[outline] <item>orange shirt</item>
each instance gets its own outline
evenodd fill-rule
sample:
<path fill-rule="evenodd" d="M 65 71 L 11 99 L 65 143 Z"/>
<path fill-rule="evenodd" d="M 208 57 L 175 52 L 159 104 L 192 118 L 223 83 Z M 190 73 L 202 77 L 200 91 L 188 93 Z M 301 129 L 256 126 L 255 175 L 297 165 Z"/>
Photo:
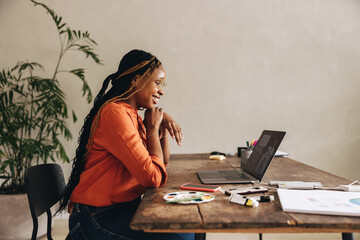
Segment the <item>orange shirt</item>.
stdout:
<path fill-rule="evenodd" d="M 70 200 L 72 202 L 85 204 L 98 207 L 107 206 L 120 202 L 131 201 L 140 196 L 145 192 L 146 188 L 163 186 L 167 179 L 166 169 L 164 163 L 156 156 L 150 156 L 146 146 L 146 136 L 145 128 L 141 119 L 136 110 L 128 104 L 124 102 L 108 103 L 101 112 L 99 123 L 93 136 L 93 141 L 89 152 L 86 159 L 85 169 L 80 177 L 80 181 L 72 193 Z M 139 127 L 143 129 L 143 131 L 139 131 Z"/>

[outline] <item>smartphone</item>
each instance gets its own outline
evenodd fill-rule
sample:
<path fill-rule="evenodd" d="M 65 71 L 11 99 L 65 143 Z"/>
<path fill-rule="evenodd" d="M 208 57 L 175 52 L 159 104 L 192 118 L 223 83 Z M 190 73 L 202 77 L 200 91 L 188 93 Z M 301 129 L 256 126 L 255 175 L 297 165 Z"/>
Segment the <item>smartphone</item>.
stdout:
<path fill-rule="evenodd" d="M 216 185 L 207 185 L 201 184 L 188 183 L 181 185 L 181 189 L 193 190 L 206 191 L 215 192 L 219 190 L 220 190 L 221 187 Z"/>

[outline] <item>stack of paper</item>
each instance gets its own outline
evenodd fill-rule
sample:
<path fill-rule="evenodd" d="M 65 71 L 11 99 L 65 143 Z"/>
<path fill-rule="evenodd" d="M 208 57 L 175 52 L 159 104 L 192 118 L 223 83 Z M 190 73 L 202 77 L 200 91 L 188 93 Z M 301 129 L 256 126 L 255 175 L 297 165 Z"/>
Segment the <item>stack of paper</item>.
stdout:
<path fill-rule="evenodd" d="M 346 192 L 336 191 L 314 190 L 299 190 L 277 189 L 278 194 L 282 207 L 283 211 L 290 212 L 308 213 L 315 214 L 337 215 L 350 216 L 360 216 L 360 192 Z"/>

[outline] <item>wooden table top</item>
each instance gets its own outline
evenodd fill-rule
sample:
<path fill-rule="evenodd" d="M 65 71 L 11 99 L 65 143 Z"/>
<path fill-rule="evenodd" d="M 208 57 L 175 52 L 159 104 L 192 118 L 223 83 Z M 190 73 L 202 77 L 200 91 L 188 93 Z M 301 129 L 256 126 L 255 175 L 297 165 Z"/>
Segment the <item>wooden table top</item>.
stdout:
<path fill-rule="evenodd" d="M 227 169 L 240 167 L 240 158 L 234 157 L 227 157 L 226 161 L 209 160 L 209 154 L 179 154 L 171 156 L 167 170 L 169 175 L 167 184 L 160 188 L 148 189 L 130 225 L 133 229 L 146 231 L 163 232 L 234 232 L 267 233 L 314 232 L 360 232 L 360 217 L 354 217 L 334 216 L 311 214 L 293 213 L 283 212 L 275 189 L 268 191 L 275 196 L 275 202 L 261 203 L 259 207 L 253 208 L 235 204 L 228 201 L 229 197 L 219 192 L 211 193 L 216 196 L 214 201 L 207 203 L 193 205 L 171 204 L 166 204 L 163 198 L 167 193 L 181 191 L 180 186 L 185 183 L 201 183 L 195 172 L 200 169 Z M 285 157 L 281 157 L 273 159 L 261 183 L 266 183 L 270 180 L 292 180 L 321 182 L 325 186 L 337 186 L 341 184 L 349 184 L 351 181 Z M 222 184 L 223 189 L 238 187 L 240 185 Z M 249 187 L 253 184 L 241 184 L 241 187 Z"/>

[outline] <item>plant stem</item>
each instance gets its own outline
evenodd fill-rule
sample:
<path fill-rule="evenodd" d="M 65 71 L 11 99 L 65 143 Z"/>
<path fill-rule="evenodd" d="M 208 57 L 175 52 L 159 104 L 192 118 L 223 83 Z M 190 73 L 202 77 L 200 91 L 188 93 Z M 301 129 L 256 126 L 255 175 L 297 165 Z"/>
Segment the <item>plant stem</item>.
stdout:
<path fill-rule="evenodd" d="M 58 30 L 58 34 L 60 42 L 60 52 L 56 67 L 53 75 L 52 80 L 54 80 L 57 74 L 60 63 L 63 56 L 65 52 L 63 49 L 63 41 L 61 37 L 60 33 Z"/>
<path fill-rule="evenodd" d="M 31 88 L 31 94 L 30 92 L 31 99 L 30 114 L 30 127 L 28 131 L 28 136 L 31 136 L 31 132 L 33 116 L 34 106 L 32 105 L 34 105 L 33 101 L 34 95 L 34 90 L 35 89 Z M 33 77 L 32 72 L 33 71 L 29 70 L 30 74 L 30 78 L 32 79 Z"/>

